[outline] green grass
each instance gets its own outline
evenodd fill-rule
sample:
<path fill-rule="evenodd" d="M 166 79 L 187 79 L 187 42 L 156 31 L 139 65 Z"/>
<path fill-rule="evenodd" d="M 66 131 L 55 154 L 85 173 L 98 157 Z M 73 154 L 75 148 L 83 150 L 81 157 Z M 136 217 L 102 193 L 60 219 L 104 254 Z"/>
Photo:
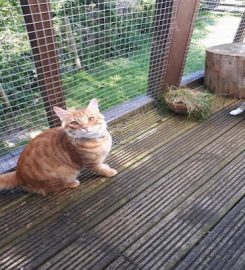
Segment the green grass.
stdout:
<path fill-rule="evenodd" d="M 190 74 L 196 71 L 202 70 L 204 69 L 205 53 L 205 46 L 199 43 L 202 40 L 209 34 L 210 30 L 210 26 L 215 25 L 220 15 L 209 13 L 211 12 L 205 12 L 201 14 L 198 16 L 194 29 L 190 46 L 185 64 L 184 75 Z"/>
<path fill-rule="evenodd" d="M 123 58 L 123 57 L 104 62 L 99 64 L 91 71 L 79 71 L 74 74 L 64 75 L 63 80 L 65 87 L 65 95 L 68 109 L 72 107 L 76 108 L 80 108 L 86 105 L 89 99 L 98 98 L 100 102 L 100 106 L 101 110 L 105 110 L 113 106 L 140 95 L 146 93 L 148 80 L 149 58 L 150 48 L 145 45 L 144 49 L 134 54 L 134 56 L 127 58 Z"/>
<path fill-rule="evenodd" d="M 185 114 L 187 114 L 197 120 L 200 121 L 204 120 L 208 118 L 210 109 L 213 102 L 213 100 L 214 96 L 212 94 L 205 92 L 201 92 L 196 90 L 192 90 L 187 88 L 170 88 L 168 92 L 165 96 L 165 101 L 169 104 L 174 107 L 178 104 L 183 104 L 187 110 Z"/>
<path fill-rule="evenodd" d="M 148 77 L 150 54 L 150 42 L 139 51 L 133 53 L 133 56 L 127 58 L 121 57 L 97 64 L 94 68 L 88 71 L 78 71 L 75 73 L 63 74 L 63 82 L 65 86 L 65 96 L 68 109 L 69 108 L 80 108 L 86 106 L 89 100 L 95 97 L 99 99 L 101 109 L 105 110 L 115 105 L 119 104 L 137 96 L 146 93 L 148 85 Z M 210 27 L 216 24 L 220 16 L 206 12 L 200 15 L 196 23 L 184 71 L 184 75 L 186 75 L 204 68 L 205 48 L 200 41 L 208 35 L 210 31 Z"/>
<path fill-rule="evenodd" d="M 205 48 L 223 43 L 233 42 L 232 41 L 236 32 L 236 28 L 239 22 L 240 18 L 236 15 L 224 13 L 225 14 L 220 14 L 208 12 L 202 12 L 199 16 L 196 22 L 193 33 L 189 51 L 188 52 L 187 58 L 184 71 L 184 75 L 190 74 L 196 71 L 203 70 L 205 63 Z M 227 30 L 226 27 L 230 27 Z"/>

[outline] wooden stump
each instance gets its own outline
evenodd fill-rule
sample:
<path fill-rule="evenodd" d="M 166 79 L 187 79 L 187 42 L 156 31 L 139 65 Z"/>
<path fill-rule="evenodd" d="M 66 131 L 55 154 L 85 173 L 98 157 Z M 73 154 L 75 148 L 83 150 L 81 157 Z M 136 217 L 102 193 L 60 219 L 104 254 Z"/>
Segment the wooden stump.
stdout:
<path fill-rule="evenodd" d="M 225 44 L 212 47 L 208 48 L 206 51 L 205 76 L 204 82 L 209 91 L 218 94 L 228 96 L 234 98 L 245 98 L 245 43 L 232 43 L 230 44 Z"/>

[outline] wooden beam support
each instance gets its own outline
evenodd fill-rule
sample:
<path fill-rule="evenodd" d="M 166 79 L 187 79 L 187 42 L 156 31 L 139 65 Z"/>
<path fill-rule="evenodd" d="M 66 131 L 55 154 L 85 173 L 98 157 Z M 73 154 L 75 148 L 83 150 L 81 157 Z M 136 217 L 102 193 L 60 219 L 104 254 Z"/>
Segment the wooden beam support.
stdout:
<path fill-rule="evenodd" d="M 178 0 L 178 6 L 175 25 L 168 60 L 167 68 L 165 76 L 163 83 L 164 84 L 162 90 L 167 91 L 169 87 L 174 86 L 179 87 L 181 79 L 183 72 L 185 61 L 193 31 L 193 28 L 200 4 L 200 0 Z"/>
<path fill-rule="evenodd" d="M 147 94 L 153 98 L 157 98 L 161 95 L 164 77 L 166 70 L 167 60 L 169 53 L 170 49 L 170 45 L 173 32 L 176 14 L 177 6 L 179 0 L 169 0 L 165 1 L 161 0 L 156 0 L 155 8 L 155 12 L 153 24 L 153 32 L 151 52 L 149 72 L 148 83 L 148 90 Z"/>
<path fill-rule="evenodd" d="M 241 18 L 241 20 L 236 33 L 234 38 L 233 43 L 239 43 L 244 41 L 245 35 L 245 12 L 244 12 Z"/>
<path fill-rule="evenodd" d="M 157 0 L 154 23 L 154 29 L 150 65 L 148 95 L 157 98 L 161 96 L 163 92 L 167 90 L 169 86 L 179 86 L 180 84 L 182 74 L 186 56 L 193 30 L 193 27 L 200 3 L 200 0 L 177 0 L 165 1 Z"/>
<path fill-rule="evenodd" d="M 65 100 L 63 94 L 63 90 L 60 72 L 59 61 L 55 43 L 55 36 L 53 26 L 49 0 L 20 0 L 22 10 L 28 34 L 32 50 L 33 58 L 38 78 L 38 82 L 41 92 L 50 127 L 60 126 L 60 121 L 53 111 L 53 106 L 57 106 L 65 108 Z"/>

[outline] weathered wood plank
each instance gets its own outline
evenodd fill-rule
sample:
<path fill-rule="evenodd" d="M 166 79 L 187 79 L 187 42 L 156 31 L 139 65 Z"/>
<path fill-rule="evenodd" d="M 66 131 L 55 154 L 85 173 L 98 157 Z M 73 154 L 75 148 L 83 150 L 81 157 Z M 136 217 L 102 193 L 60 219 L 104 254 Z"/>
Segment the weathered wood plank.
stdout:
<path fill-rule="evenodd" d="M 245 199 L 242 199 L 231 211 L 209 234 L 198 246 L 194 248 L 190 254 L 179 264 L 176 270 L 188 270 L 201 269 L 205 270 L 209 269 L 222 270 L 227 269 L 240 270 L 244 269 L 245 261 L 245 216 L 244 212 L 245 206 Z"/>
<path fill-rule="evenodd" d="M 33 227 L 36 223 L 40 223 L 44 219 L 59 211 L 64 207 L 77 200 L 82 198 L 84 199 L 90 196 L 99 189 L 99 185 L 102 188 L 107 185 L 104 177 L 95 176 L 90 173 L 85 174 L 81 180 L 83 184 L 80 189 L 72 191 L 68 191 L 55 195 L 50 195 L 49 197 L 45 198 L 39 196 L 31 195 L 23 197 L 23 200 L 19 199 L 15 204 L 10 202 L 10 206 L 3 204 L 1 211 L 0 227 L 5 233 L 0 236 L 1 243 L 9 241 L 21 232 L 27 230 L 26 225 L 29 228 Z M 167 143 L 171 140 L 192 127 L 195 123 L 190 124 L 188 121 L 179 121 L 175 119 L 170 119 L 166 122 L 163 122 L 160 126 L 154 127 L 154 130 L 149 132 L 146 130 L 143 136 L 136 137 L 131 143 L 127 143 L 120 148 L 115 150 L 109 161 L 112 166 L 116 167 L 119 172 L 122 172 L 131 166 L 137 161 L 145 157 L 159 147 Z M 162 135 L 166 134 L 166 138 L 159 143 L 158 136 L 159 131 Z M 142 148 L 142 144 L 147 145 L 150 143 L 146 148 Z M 47 211 L 50 207 L 51 209 Z"/>
<path fill-rule="evenodd" d="M 133 167 L 132 173 L 126 171 L 112 181 L 104 186 L 104 190 L 100 192 L 97 190 L 96 196 L 85 200 L 78 201 L 69 208 L 64 209 L 65 212 L 61 212 L 55 215 L 44 223 L 20 237 L 1 250 L 5 255 L 12 250 L 11 246 L 13 245 L 20 259 L 19 263 L 24 265 L 28 264 L 34 267 L 33 263 L 39 264 L 46 256 L 50 256 L 57 251 L 58 246 L 50 247 L 49 252 L 44 254 L 42 249 L 35 250 L 36 245 L 42 246 L 43 241 L 51 241 L 52 245 L 56 245 L 57 239 L 61 249 L 71 241 L 77 238 L 76 229 L 76 224 L 79 216 L 83 222 L 79 224 L 79 228 L 84 224 L 83 229 L 89 228 L 86 226 L 92 226 L 124 204 L 141 190 L 152 184 L 151 182 L 145 183 L 152 166 L 151 164 L 157 164 L 158 172 L 158 178 L 180 164 L 194 153 L 207 145 L 231 128 L 237 125 L 241 120 L 241 118 L 229 118 L 228 113 L 222 116 L 222 113 L 218 113 L 208 121 L 202 125 L 198 125 L 196 128 L 180 138 L 174 140 L 165 147 L 161 148 L 152 154 L 151 160 L 146 156 L 143 160 L 139 160 L 137 164 Z M 62 227 L 70 231 L 64 232 L 58 225 L 62 220 Z M 46 206 L 52 214 L 52 204 L 47 204 Z M 161 152 L 164 156 L 164 160 L 159 160 Z M 158 136 L 158 142 L 162 140 L 161 133 Z M 32 247 L 28 254 L 22 254 Z M 171 153 L 171 156 L 165 156 L 165 153 Z M 30 258 L 35 258 L 35 262 L 31 262 Z M 49 234 L 55 230 L 55 235 Z M 166 168 L 161 173 L 162 167 Z M 204 141 L 208 134 L 208 140 Z M 81 206 L 86 208 L 82 211 Z M 149 149 L 153 148 L 151 143 Z M 97 218 L 94 220 L 95 213 Z M 36 230 L 39 232 L 36 236 Z M 132 179 L 130 184 L 128 181 Z M 131 194 L 132 190 L 135 193 Z M 110 193 L 113 192 L 113 197 Z M 45 243 L 46 246 L 50 245 Z M 30 224 L 30 228 L 33 226 Z"/>
<path fill-rule="evenodd" d="M 146 114 L 143 114 L 136 117 L 131 117 L 129 121 L 119 123 L 115 126 L 116 134 L 112 133 L 119 141 L 118 143 L 120 147 L 113 150 L 111 158 L 109 158 L 109 162 L 112 162 L 114 166 L 118 166 L 117 163 L 120 163 L 121 167 L 125 168 L 124 161 L 129 165 L 135 157 L 142 158 L 142 151 L 145 148 L 139 147 L 141 144 L 148 145 L 148 137 L 158 132 L 167 136 L 165 140 L 161 140 L 161 143 L 166 143 L 175 137 L 198 123 L 191 123 L 184 121 L 169 118 L 168 120 L 161 118 L 157 112 L 153 110 L 153 111 Z M 86 194 L 93 188 L 97 189 L 99 185 L 103 183 L 104 179 L 98 182 L 98 177 L 94 177 L 90 174 L 85 173 L 81 175 L 83 181 L 82 189 Z M 2 192 L 0 199 L 0 206 L 2 210 L 8 208 L 8 203 L 15 208 L 14 204 L 19 204 L 21 199 L 19 200 L 13 201 L 14 192 Z M 218 97 L 214 105 L 213 113 L 232 103 L 233 101 Z M 81 192 L 79 189 L 78 192 L 66 192 L 65 203 L 76 200 L 76 196 L 81 197 Z M 55 197 L 55 199 L 58 203 L 59 206 L 63 205 L 64 200 L 61 199 L 65 196 L 62 192 L 61 196 Z M 29 205 L 28 200 L 33 200 L 32 195 L 23 196 L 24 204 Z M 133 152 L 131 146 L 137 141 L 137 147 Z M 160 129 L 155 128 L 163 122 L 166 121 Z M 135 127 L 139 125 L 142 128 L 135 132 Z M 158 140 L 153 138 L 153 145 Z M 114 162 L 113 161 L 114 155 L 118 161 Z M 128 147 L 124 149 L 124 145 L 129 143 Z M 36 205 L 41 201 L 37 199 Z M 22 194 L 21 192 L 16 192 L 21 196 Z M 36 204 L 34 200 L 31 204 Z M 124 131 L 124 125 L 127 125 Z M 148 133 L 147 130 L 153 130 Z M 18 208 L 14 210 L 18 212 Z M 30 196 L 30 199 L 25 198 Z M 15 232 L 17 232 L 16 227 L 15 228 Z M 161 147 L 158 144 L 157 147 Z M 120 133 L 117 132 L 119 129 Z"/>
<path fill-rule="evenodd" d="M 176 269 L 175 267 L 181 258 L 186 255 L 193 246 L 208 233 L 210 229 L 216 225 L 223 217 L 240 199 L 244 194 L 243 176 L 244 166 L 240 174 L 236 172 L 242 166 L 244 155 L 243 153 L 233 161 L 207 182 L 174 210 L 164 217 L 144 235 L 127 249 L 123 251 L 123 255 L 136 265 L 141 269 Z M 127 262 L 119 258 L 110 265 L 107 269 L 126 269 Z M 178 268 L 182 270 L 183 268 Z"/>
<path fill-rule="evenodd" d="M 146 132 L 149 130 L 153 130 L 153 134 L 157 131 L 156 127 L 165 121 L 168 121 L 164 127 L 164 129 L 169 129 L 172 135 L 170 137 L 179 135 L 183 131 L 185 131 L 185 128 L 181 126 L 177 127 L 176 124 L 177 123 L 181 124 L 178 119 L 176 123 L 175 119 L 163 118 L 156 109 L 150 111 L 141 113 L 136 115 L 132 115 L 129 119 L 125 119 L 119 122 L 110 124 L 110 128 L 113 138 L 115 147 L 112 153 L 112 158 L 120 149 L 120 152 L 125 153 L 120 147 L 129 144 L 129 145 L 133 144 L 137 141 L 142 140 L 145 135 L 145 137 L 149 137 L 152 132 Z M 16 204 L 19 204 L 22 197 L 23 201 L 26 197 L 32 197 L 31 193 L 24 196 L 25 192 L 24 191 L 17 189 L 9 191 L 1 191 L 0 202 L 0 209 L 4 208 L 5 209 Z M 225 99 L 221 97 L 216 97 L 214 105 L 212 109 L 212 114 L 235 102 L 235 100 Z M 88 178 L 92 184 L 96 181 L 92 181 L 96 178 L 91 175 L 92 174 L 83 173 L 81 176 L 85 183 Z M 189 124 L 187 122 L 183 124 L 187 127 L 191 128 L 193 123 Z M 72 191 L 72 195 L 73 200 L 77 197 Z M 14 200 L 15 196 L 20 197 L 19 200 Z M 175 126 L 179 131 L 175 133 L 174 128 Z M 88 186 L 82 188 L 90 188 L 92 185 Z M 124 158 L 127 158 L 127 155 L 123 154 Z M 70 202 L 67 197 L 66 203 Z M 168 143 L 169 139 L 170 138 L 166 138 Z M 143 137 L 141 134 L 145 134 Z M 166 134 L 167 137 L 170 134 Z M 140 126 L 140 129 L 137 127 Z"/>
<path fill-rule="evenodd" d="M 227 189 L 229 185 L 223 185 L 223 190 L 220 186 L 220 182 L 233 183 L 237 190 L 237 197 L 241 196 L 242 174 L 237 178 L 233 175 L 236 175 L 236 170 L 232 170 L 223 169 L 230 161 L 245 149 L 242 145 L 241 130 L 235 139 L 229 136 L 238 128 L 224 134 L 224 137 L 219 139 L 203 149 L 175 169 L 159 179 L 156 167 L 152 168 L 150 181 L 154 183 L 121 209 L 94 228 L 82 234 L 82 239 L 76 241 L 70 245 L 63 251 L 41 267 L 41 269 L 60 269 L 61 266 L 67 269 L 75 269 L 78 265 L 83 269 L 101 269 L 116 257 L 122 253 L 126 256 L 132 254 L 123 250 L 155 225 L 168 215 L 172 217 L 176 212 L 181 213 L 184 209 L 183 205 L 180 211 L 174 209 L 187 200 L 188 204 L 194 203 L 194 199 L 188 199 L 188 197 L 197 199 L 198 195 L 194 195 L 197 189 L 200 194 L 204 193 L 207 197 L 210 191 L 215 185 L 215 189 L 211 192 L 214 196 L 217 192 L 223 192 Z M 137 261 L 131 260 L 141 267 L 145 267 L 140 264 L 141 260 L 147 259 L 159 243 L 150 240 L 149 249 L 141 256 L 143 248 L 138 253 L 141 258 Z M 244 155 L 240 155 L 234 164 L 236 169 L 241 165 Z M 221 171 L 218 185 L 215 174 L 221 170 Z M 148 245 L 144 241 L 144 236 L 142 236 L 141 245 Z M 177 228 L 180 223 L 177 224 L 173 223 L 172 226 Z M 137 254 L 138 244 L 133 249 Z M 159 230 L 153 228 L 151 233 L 154 234 L 154 230 Z M 192 210 L 198 210 L 193 206 Z M 145 269 L 151 269 L 152 265 Z M 169 234 L 170 238 L 174 236 Z M 225 181 L 223 176 L 226 175 Z M 157 242 L 157 238 L 153 239 Z M 162 262 L 161 258 L 158 262 Z M 159 267 L 158 269 L 166 269 Z"/>

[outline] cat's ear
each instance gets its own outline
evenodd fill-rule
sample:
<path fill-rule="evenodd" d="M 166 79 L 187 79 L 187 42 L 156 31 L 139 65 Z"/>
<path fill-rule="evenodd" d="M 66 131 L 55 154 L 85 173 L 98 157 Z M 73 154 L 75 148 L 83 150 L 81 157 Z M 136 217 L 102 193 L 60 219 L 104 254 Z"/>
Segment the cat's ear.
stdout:
<path fill-rule="evenodd" d="M 54 106 L 53 109 L 56 114 L 60 119 L 62 121 L 69 116 L 70 116 L 70 112 L 67 111 L 63 109 L 56 106 Z"/>
<path fill-rule="evenodd" d="M 87 107 L 88 109 L 95 110 L 99 111 L 98 103 L 97 99 L 93 98 L 89 103 L 89 105 Z"/>

